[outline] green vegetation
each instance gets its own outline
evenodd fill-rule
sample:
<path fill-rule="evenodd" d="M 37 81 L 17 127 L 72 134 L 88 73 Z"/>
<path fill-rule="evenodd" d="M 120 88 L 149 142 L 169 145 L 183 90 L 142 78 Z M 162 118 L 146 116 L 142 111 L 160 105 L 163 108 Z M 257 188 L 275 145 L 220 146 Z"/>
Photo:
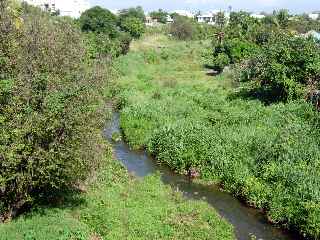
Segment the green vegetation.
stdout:
<path fill-rule="evenodd" d="M 190 18 L 178 15 L 173 15 L 174 22 L 169 26 L 169 32 L 172 36 L 174 38 L 178 40 L 205 40 L 212 37 L 215 32 L 215 27 L 212 26 L 207 24 L 201 24 L 197 23 L 194 19 L 190 19 Z"/>
<path fill-rule="evenodd" d="M 60 189 L 64 189 L 73 186 L 76 182 L 86 179 L 89 173 L 100 166 L 99 159 L 104 148 L 100 147 L 101 139 L 99 128 L 104 120 L 104 114 L 100 111 L 102 90 L 106 84 L 107 64 L 102 61 L 98 63 L 88 59 L 83 36 L 72 20 L 68 18 L 52 17 L 36 8 L 24 4 L 15 6 L 5 1 L 0 1 L 0 90 L 1 94 L 0 117 L 0 130 L 1 134 L 0 147 L 0 221 L 7 220 L 16 215 L 21 207 L 34 204 L 40 198 L 47 196 Z M 94 68 L 101 69 L 99 73 L 95 72 Z"/>
<path fill-rule="evenodd" d="M 120 24 L 121 29 L 129 33 L 134 38 L 140 38 L 145 31 L 145 25 L 142 21 L 135 17 L 128 17 L 121 21 L 121 26 Z"/>
<path fill-rule="evenodd" d="M 234 239 L 233 228 L 203 201 L 187 201 L 180 192 L 176 192 L 161 182 L 158 175 L 150 176 L 144 179 L 138 179 L 130 176 L 120 163 L 113 159 L 112 149 L 102 138 L 101 134 L 106 118 L 104 95 L 116 74 L 109 66 L 110 56 L 117 51 L 119 37 L 111 37 L 108 24 L 98 25 L 95 30 L 94 13 L 99 20 L 110 17 L 110 12 L 97 8 L 89 10 L 84 14 L 80 24 L 84 33 L 80 29 L 76 22 L 69 18 L 53 16 L 29 5 L 0 1 L 0 134 L 0 240 L 22 239 L 20 240 L 102 239 Z M 118 142 L 121 138 L 121 134 L 113 134 L 113 139 Z M 150 61 L 155 60 L 150 56 Z"/>
<path fill-rule="evenodd" d="M 247 81 L 247 80 L 254 81 L 258 89 L 266 95 L 269 94 L 267 101 L 275 101 L 279 100 L 286 101 L 305 97 L 311 91 L 319 88 L 320 74 L 320 49 L 318 44 L 312 39 L 306 39 L 282 33 L 280 33 L 271 37 L 267 44 L 264 45 L 258 53 L 252 57 L 246 66 L 242 66 L 242 80 Z"/>
<path fill-rule="evenodd" d="M 126 139 L 133 148 L 145 148 L 156 157 L 158 161 L 166 164 L 176 171 L 183 174 L 192 168 L 200 172 L 203 179 L 219 183 L 227 190 L 244 199 L 251 205 L 265 210 L 270 221 L 301 232 L 316 239 L 320 237 L 320 214 L 319 210 L 320 182 L 319 114 L 314 109 L 312 105 L 301 100 L 265 105 L 253 95 L 248 94 L 247 87 L 234 88 L 235 84 L 233 76 L 227 73 L 213 77 L 207 76 L 201 64 L 202 49 L 208 47 L 211 43 L 201 42 L 188 42 L 169 40 L 164 35 L 149 36 L 133 45 L 130 54 L 117 60 L 116 67 L 122 75 L 115 93 L 121 110 L 121 125 Z"/>
<path fill-rule="evenodd" d="M 185 200 L 180 192 L 175 192 L 168 186 L 164 186 L 157 175 L 148 177 L 142 180 L 131 177 L 118 162 L 113 159 L 111 149 L 108 149 L 103 168 L 93 176 L 96 180 L 90 184 L 82 187 L 84 192 L 80 194 L 76 192 L 57 196 L 51 205 L 40 205 L 31 212 L 20 217 L 7 224 L 0 225 L 0 240 L 7 240 L 15 239 L 20 240 L 38 239 L 45 240 L 78 239 L 76 240 L 99 239 L 204 239 L 229 240 L 234 239 L 233 229 L 213 209 L 203 202 Z"/>
<path fill-rule="evenodd" d="M 255 93 L 259 92 L 260 98 L 268 102 L 276 101 L 280 100 L 285 101 L 302 98 L 319 87 L 320 73 L 320 52 L 319 43 L 312 38 L 308 38 L 294 34 L 289 27 L 290 23 L 288 11 L 283 10 L 273 12 L 273 15 L 260 21 L 251 17 L 246 12 L 232 13 L 230 19 L 230 23 L 225 27 L 221 26 L 213 39 L 211 47 L 204 51 L 203 55 L 206 66 L 215 69 L 219 74 L 227 66 L 231 65 L 238 69 L 240 76 L 238 76 L 241 81 L 250 81 Z"/>
<path fill-rule="evenodd" d="M 163 24 L 167 23 L 167 16 L 170 14 L 165 11 L 161 9 L 157 10 L 159 11 L 154 11 L 150 13 L 150 17 L 153 19 L 157 20 L 159 23 L 163 23 Z"/>
<path fill-rule="evenodd" d="M 90 32 L 103 33 L 111 37 L 112 38 L 116 37 L 117 33 L 117 18 L 113 13 L 106 9 L 104 9 L 98 6 L 86 10 L 84 13 L 83 12 L 79 20 L 81 27 L 82 30 L 86 32 Z"/>

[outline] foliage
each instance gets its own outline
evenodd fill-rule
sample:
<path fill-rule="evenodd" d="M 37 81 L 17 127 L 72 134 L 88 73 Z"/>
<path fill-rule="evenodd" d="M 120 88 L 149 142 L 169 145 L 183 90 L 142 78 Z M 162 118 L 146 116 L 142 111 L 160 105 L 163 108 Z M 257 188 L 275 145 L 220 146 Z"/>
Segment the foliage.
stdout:
<path fill-rule="evenodd" d="M 139 6 L 135 8 L 122 9 L 119 13 L 119 19 L 120 25 L 121 25 L 123 21 L 127 18 L 136 18 L 140 20 L 140 21 L 144 23 L 146 19 L 144 11 L 142 7 Z"/>
<path fill-rule="evenodd" d="M 224 12 L 221 11 L 217 13 L 216 20 L 216 24 L 221 28 L 223 28 L 225 26 L 226 22 L 226 18 Z"/>
<path fill-rule="evenodd" d="M 93 59 L 97 58 L 101 59 L 102 58 L 112 57 L 111 58 L 117 57 L 122 54 L 126 54 L 129 50 L 129 47 L 132 39 L 130 34 L 125 32 L 119 32 L 118 36 L 116 39 L 112 39 L 105 34 L 101 33 L 99 34 L 91 32 L 92 33 L 89 33 L 85 34 L 87 41 L 87 48 L 89 57 Z"/>
<path fill-rule="evenodd" d="M 290 16 L 288 10 L 284 9 L 278 11 L 275 11 L 273 14 L 275 17 L 278 23 L 281 28 L 287 28 L 289 24 L 289 18 Z"/>
<path fill-rule="evenodd" d="M 232 226 L 219 216 L 216 211 L 205 203 L 200 201 L 186 201 L 183 196 L 162 183 L 158 175 L 149 176 L 143 180 L 130 177 L 121 164 L 112 157 L 111 147 L 108 148 L 103 168 L 96 173 L 96 180 L 90 185 L 86 187 L 86 194 L 62 195 L 59 201 L 51 203 L 51 207 L 40 206 L 25 216 L 21 216 L 11 223 L 0 225 L 0 240 L 25 239 L 58 240 L 71 239 L 79 240 L 96 239 L 177 239 L 186 238 L 199 239 L 228 240 L 235 239 Z"/>
<path fill-rule="evenodd" d="M 304 96 L 304 88 L 308 85 L 317 88 L 320 80 L 320 51 L 318 46 L 313 39 L 306 39 L 281 33 L 280 35 L 275 35 L 262 49 L 261 53 L 257 54 L 250 62 L 246 72 L 249 74 L 243 79 L 248 80 L 258 81 L 261 87 L 272 91 L 275 95 L 276 99 L 286 101 L 298 98 Z"/>
<path fill-rule="evenodd" d="M 84 32 L 94 32 L 99 34 L 103 33 L 112 38 L 115 38 L 117 34 L 117 17 L 112 13 L 108 10 L 97 6 L 89 9 L 82 13 L 80 18 L 79 20 L 81 28 Z"/>
<path fill-rule="evenodd" d="M 161 9 L 160 9 L 157 11 L 150 12 L 150 14 L 149 14 L 152 19 L 156 19 L 159 22 L 164 24 L 167 23 L 167 19 L 168 13 L 165 11 Z"/>
<path fill-rule="evenodd" d="M 120 26 L 122 30 L 128 32 L 134 38 L 140 38 L 145 31 L 145 24 L 139 18 L 133 17 L 127 17 L 121 21 L 121 25 Z"/>
<path fill-rule="evenodd" d="M 180 42 L 171 40 L 166 42 L 166 50 L 172 57 L 161 59 L 161 51 L 158 46 L 164 45 L 163 41 L 157 45 L 145 43 L 139 52 L 134 52 L 119 59 L 116 63 L 122 74 L 118 89 L 118 94 L 121 110 L 121 126 L 131 147 L 138 149 L 144 147 L 162 163 L 166 164 L 179 173 L 184 173 L 192 168 L 198 169 L 204 180 L 219 182 L 225 189 L 246 200 L 250 205 L 264 209 L 270 221 L 298 231 L 304 235 L 316 239 L 320 237 L 319 199 L 320 193 L 320 170 L 319 113 L 309 104 L 302 100 L 266 105 L 248 95 L 239 88 L 235 89 L 231 88 L 232 79 L 223 73 L 213 78 L 205 75 L 199 62 L 202 45 L 198 42 Z M 264 52 L 269 48 L 270 60 L 282 59 L 292 71 L 301 71 L 286 61 L 288 55 L 292 60 L 296 67 L 296 61 L 300 61 L 303 70 L 306 63 L 315 63 L 313 43 L 299 38 L 290 38 L 290 42 L 283 44 L 282 40 L 272 40 L 272 44 L 265 47 Z M 159 55 L 157 63 L 147 63 L 144 56 L 149 50 Z M 291 51 L 291 47 L 301 45 L 299 52 Z M 315 72 L 315 66 L 307 68 Z M 277 41 L 282 48 L 278 48 Z"/>
<path fill-rule="evenodd" d="M 0 29 L 1 33 L 0 52 L 1 71 L 0 78 L 1 103 L 0 110 L 0 130 L 1 134 L 0 147 L 0 220 L 10 219 L 22 207 L 35 201 L 51 192 L 71 187 L 77 182 L 86 178 L 91 171 L 100 165 L 99 157 L 102 149 L 100 145 L 101 139 L 96 130 L 103 119 L 103 115 L 99 113 L 100 99 L 99 89 L 105 85 L 107 67 L 102 61 L 99 66 L 92 62 L 87 62 L 84 40 L 80 31 L 71 19 L 67 18 L 52 17 L 36 8 L 24 4 L 21 9 L 16 10 L 11 8 L 6 1 L 0 1 Z M 99 72 L 92 71 L 99 68 Z"/>
<path fill-rule="evenodd" d="M 123 28 L 124 31 L 120 31 L 118 25 L 118 20 L 116 16 L 108 10 L 97 6 L 87 10 L 82 14 L 79 20 L 80 25 L 83 32 L 85 32 L 88 48 L 88 54 L 90 58 L 112 57 L 116 57 L 121 54 L 125 54 L 129 51 L 129 47 L 132 40 L 129 30 L 131 31 L 138 30 L 137 26 L 133 26 L 129 25 L 129 27 L 136 27 L 135 29 L 127 28 L 129 29 Z"/>
<path fill-rule="evenodd" d="M 170 34 L 175 38 L 179 40 L 188 40 L 193 39 L 196 31 L 195 27 L 195 23 L 190 19 L 186 17 L 182 16 L 177 16 L 174 18 L 174 22 L 171 24 L 170 29 Z"/>

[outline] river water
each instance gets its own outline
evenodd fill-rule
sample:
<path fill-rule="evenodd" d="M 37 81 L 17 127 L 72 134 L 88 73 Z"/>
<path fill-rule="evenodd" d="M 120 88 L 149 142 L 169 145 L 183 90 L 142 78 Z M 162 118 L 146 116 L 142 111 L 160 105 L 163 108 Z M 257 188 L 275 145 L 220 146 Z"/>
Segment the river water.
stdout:
<path fill-rule="evenodd" d="M 112 134 L 116 132 L 120 133 L 121 132 L 119 124 L 119 113 L 114 113 L 112 119 L 107 125 L 104 131 L 105 137 L 109 140 L 113 147 L 116 158 L 127 168 L 130 173 L 138 177 L 144 177 L 148 175 L 160 172 L 161 178 L 164 184 L 170 185 L 173 189 L 181 191 L 186 198 L 205 201 L 218 211 L 218 213 L 234 226 L 236 237 L 240 240 L 249 240 L 253 239 L 262 240 L 298 240 L 303 239 L 297 235 L 280 229 L 268 223 L 266 217 L 261 211 L 248 207 L 239 201 L 230 194 L 223 191 L 217 186 L 205 186 L 193 182 L 187 177 L 176 174 L 167 167 L 157 164 L 156 160 L 150 156 L 144 151 L 135 151 L 130 149 L 128 145 L 124 141 L 116 142 L 112 142 Z"/>

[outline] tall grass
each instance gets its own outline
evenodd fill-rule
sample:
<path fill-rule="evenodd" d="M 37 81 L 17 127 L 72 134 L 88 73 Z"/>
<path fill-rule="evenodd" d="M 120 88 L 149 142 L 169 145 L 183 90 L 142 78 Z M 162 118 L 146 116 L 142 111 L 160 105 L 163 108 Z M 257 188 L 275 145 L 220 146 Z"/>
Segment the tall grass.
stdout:
<path fill-rule="evenodd" d="M 205 42 L 178 42 L 160 38 L 158 45 L 154 41 L 149 45 L 149 38 L 136 44 L 150 47 L 141 48 L 120 59 L 115 66 L 121 70 L 122 75 L 118 85 L 119 106 L 121 110 L 121 125 L 127 140 L 133 148 L 146 148 L 161 162 L 166 164 L 179 173 L 185 173 L 193 167 L 200 171 L 202 179 L 214 180 L 239 197 L 246 199 L 250 205 L 265 209 L 270 221 L 292 228 L 316 239 L 320 237 L 320 169 L 319 114 L 308 104 L 302 101 L 291 102 L 286 104 L 281 103 L 267 106 L 255 99 L 247 99 L 239 94 L 240 89 L 233 89 L 231 76 L 223 75 L 214 78 L 207 76 L 200 63 L 200 54 Z"/>

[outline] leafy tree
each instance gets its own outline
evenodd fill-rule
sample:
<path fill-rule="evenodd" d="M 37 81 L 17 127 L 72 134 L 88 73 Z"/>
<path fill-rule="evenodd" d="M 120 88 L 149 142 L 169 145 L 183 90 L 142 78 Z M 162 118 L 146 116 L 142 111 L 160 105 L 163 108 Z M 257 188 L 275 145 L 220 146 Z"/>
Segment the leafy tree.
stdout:
<path fill-rule="evenodd" d="M 196 31 L 195 22 L 187 17 L 176 15 L 174 19 L 174 21 L 170 28 L 170 34 L 177 39 L 182 40 L 189 40 L 194 38 L 196 34 Z"/>
<path fill-rule="evenodd" d="M 219 11 L 216 17 L 216 23 L 221 29 L 225 26 L 226 22 L 226 20 L 224 12 L 220 11 L 220 13 Z"/>
<path fill-rule="evenodd" d="M 106 65 L 100 66 L 99 75 L 90 68 L 96 63 L 90 62 L 89 68 L 84 39 L 80 30 L 70 18 L 53 17 L 37 8 L 24 4 L 18 10 L 9 5 L 7 1 L 0 1 L 0 131 L 1 135 L 0 144 L 0 222 L 14 216 L 20 208 L 27 204 L 31 204 L 41 197 L 53 195 L 56 191 L 70 189 L 78 182 L 87 178 L 89 173 L 98 167 L 104 150 L 99 131 L 96 130 L 103 118 L 99 113 L 97 103 L 101 100 L 99 96 L 99 89 L 105 85 L 106 75 Z M 96 150 L 101 148 L 102 152 Z"/>
<path fill-rule="evenodd" d="M 144 11 L 142 7 L 139 6 L 135 8 L 130 8 L 121 10 L 119 14 L 119 20 L 120 24 L 127 18 L 136 18 L 140 20 L 141 22 L 145 22 L 146 18 Z"/>
<path fill-rule="evenodd" d="M 117 34 L 117 27 L 116 29 L 117 22 L 117 18 L 113 13 L 106 9 L 97 6 L 87 10 L 83 13 L 82 14 L 79 21 L 80 21 L 80 25 L 82 30 L 86 32 L 90 32 L 103 33 L 108 35 L 111 37 L 115 37 Z"/>
<path fill-rule="evenodd" d="M 128 32 L 134 38 L 140 38 L 145 31 L 145 26 L 144 22 L 141 21 L 141 19 L 134 17 L 127 17 L 122 21 L 120 26 L 122 30 Z"/>
<path fill-rule="evenodd" d="M 271 91 L 275 100 L 279 100 L 286 101 L 302 97 L 305 93 L 305 88 L 308 86 L 312 86 L 319 87 L 320 75 L 320 51 L 319 47 L 314 40 L 297 37 L 293 35 L 283 33 L 274 35 L 270 41 L 263 47 L 261 52 L 255 56 L 254 56 L 249 65 L 247 71 L 249 74 L 247 75 L 249 80 L 258 81 L 264 90 Z"/>
<path fill-rule="evenodd" d="M 156 19 L 158 22 L 163 23 L 165 24 L 167 21 L 167 19 L 168 13 L 164 11 L 161 9 L 157 10 L 159 11 L 154 11 L 150 13 L 150 17 L 153 19 Z"/>
<path fill-rule="evenodd" d="M 277 21 L 281 28 L 287 28 L 289 24 L 289 18 L 290 16 L 288 10 L 284 9 L 278 11 L 275 11 L 273 14 L 277 20 Z"/>

